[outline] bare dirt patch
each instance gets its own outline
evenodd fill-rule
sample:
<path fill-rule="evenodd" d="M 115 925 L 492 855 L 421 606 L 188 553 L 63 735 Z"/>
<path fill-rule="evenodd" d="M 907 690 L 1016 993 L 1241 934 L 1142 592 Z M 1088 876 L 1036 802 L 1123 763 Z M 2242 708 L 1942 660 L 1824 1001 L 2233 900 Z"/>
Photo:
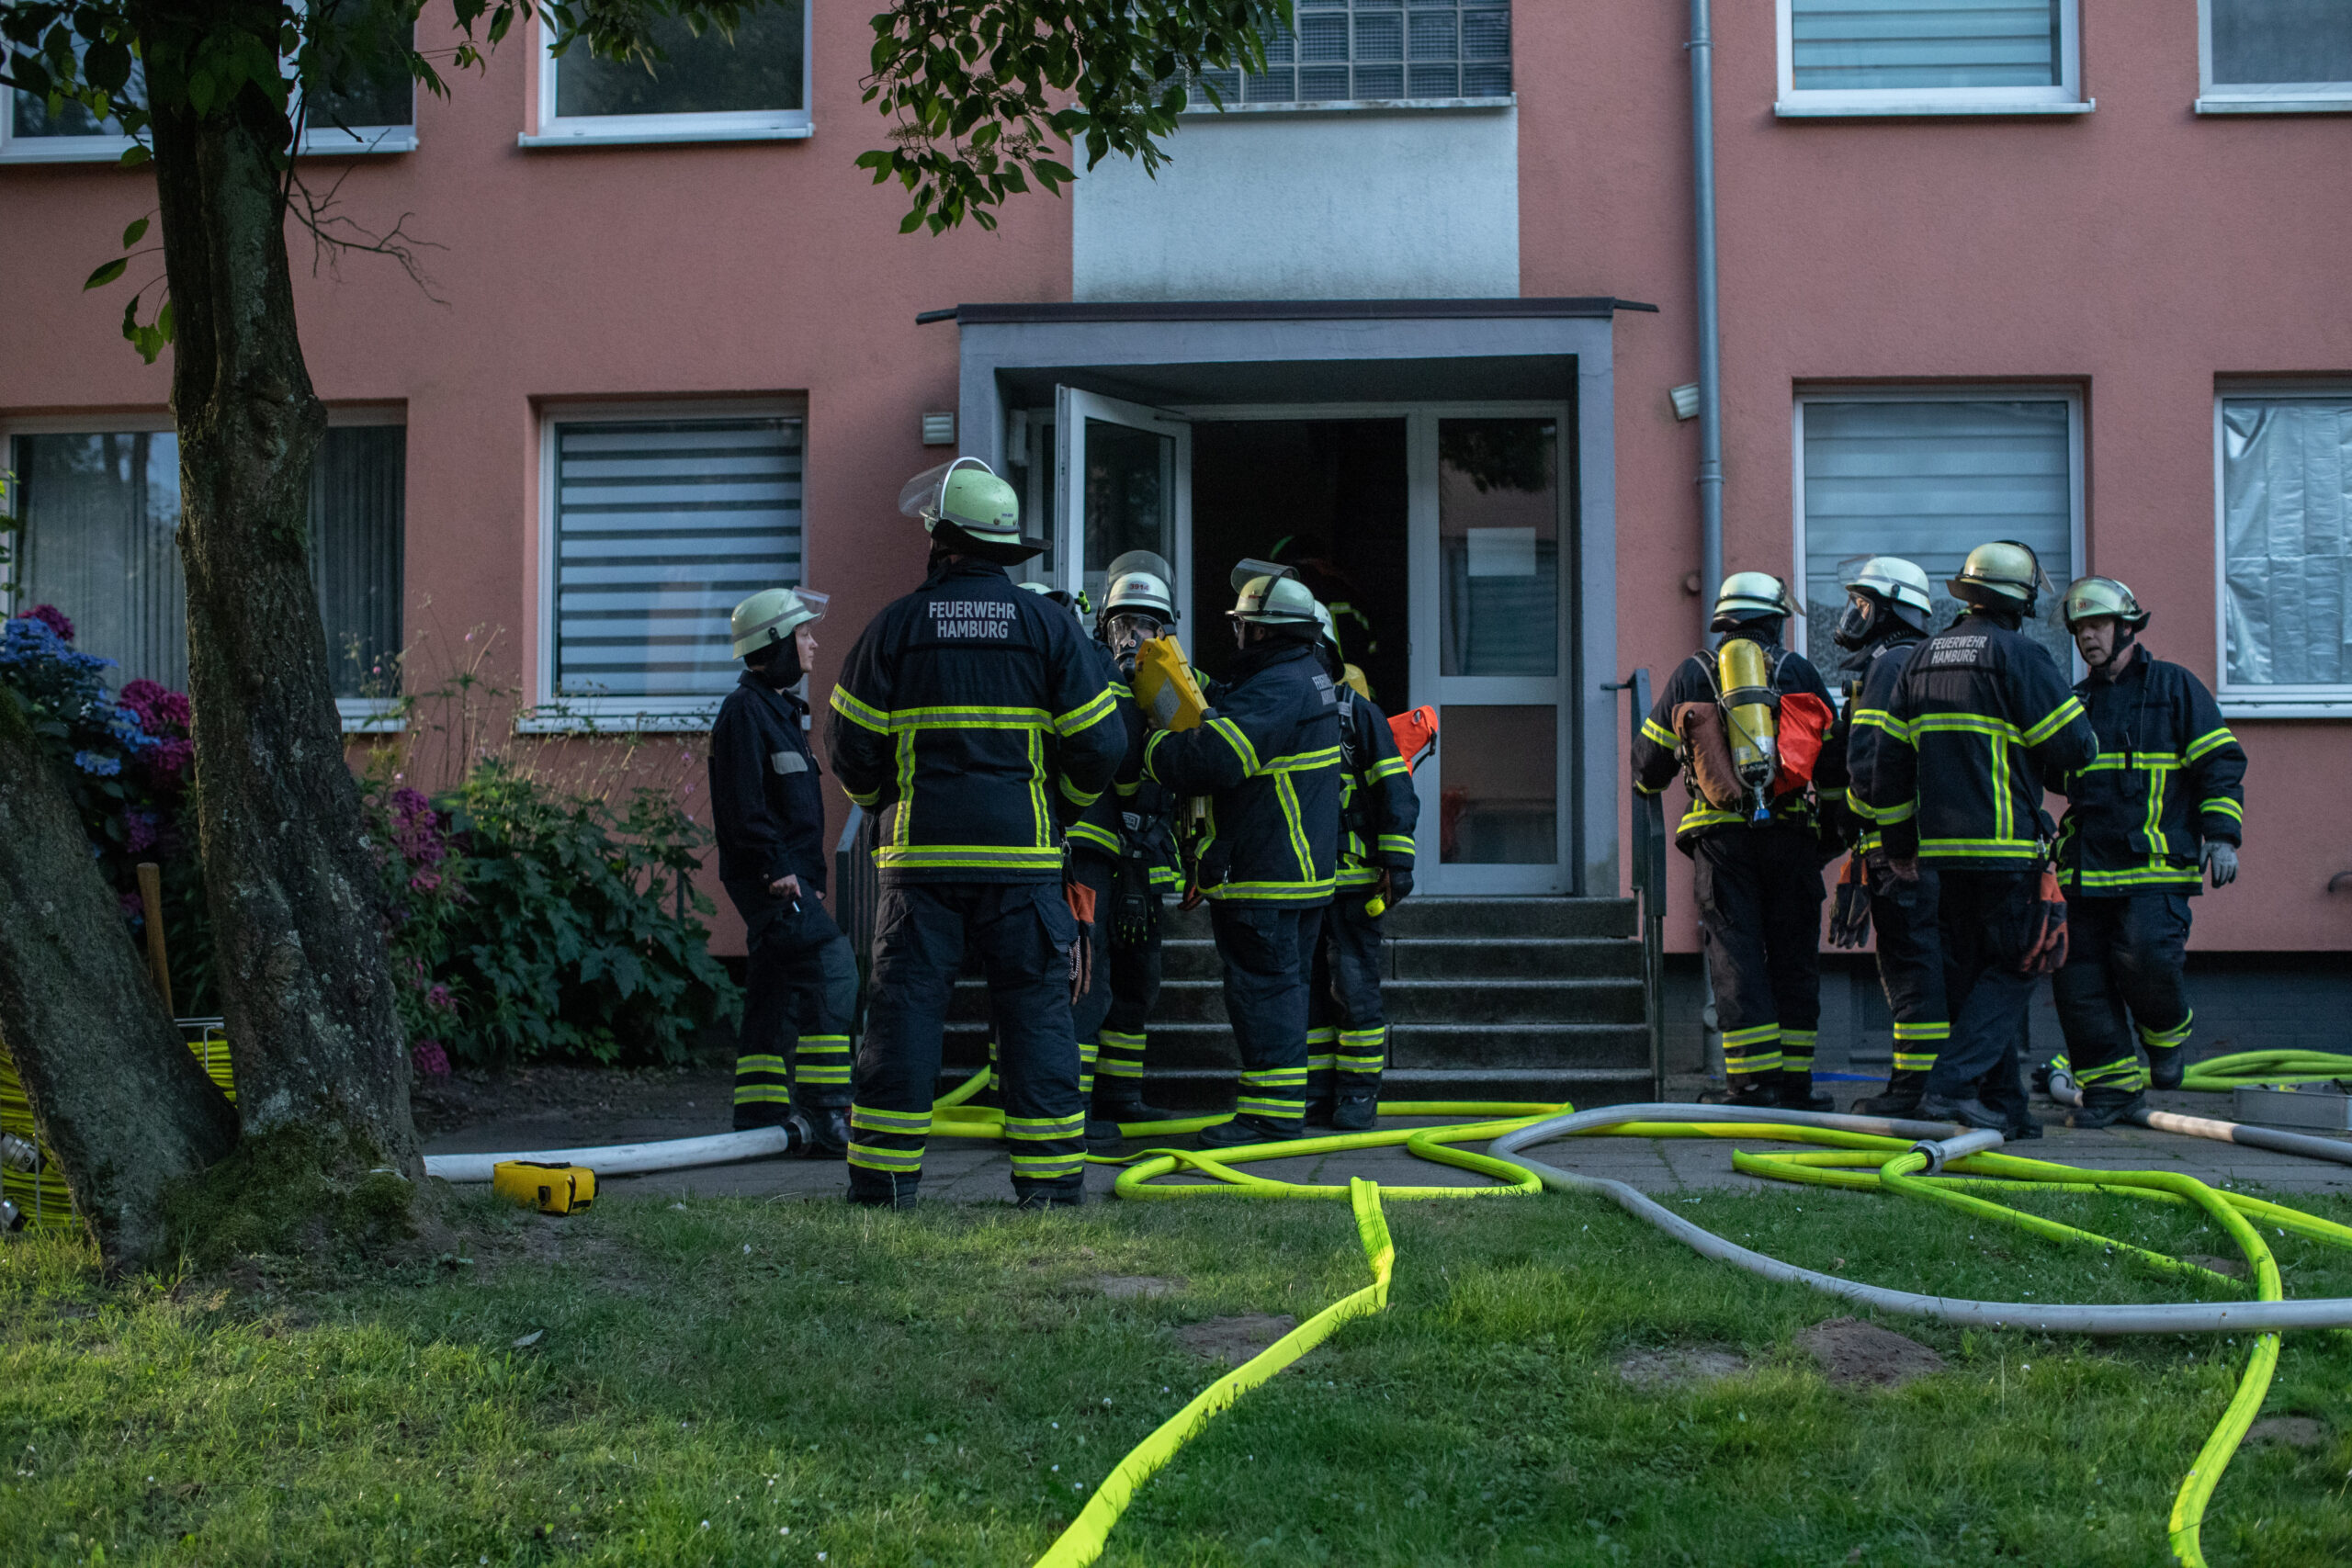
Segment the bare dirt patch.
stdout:
<path fill-rule="evenodd" d="M 1679 1388 L 1694 1386 L 1746 1374 L 1751 1369 L 1746 1359 L 1730 1349 L 1713 1347 L 1671 1347 L 1664 1348 L 1634 1350 L 1620 1359 L 1616 1368 L 1619 1377 L 1628 1383 L 1642 1389 Z"/>
<path fill-rule="evenodd" d="M 1174 1293 L 1184 1287 L 1185 1281 L 1158 1277 L 1142 1276 L 1100 1275 L 1091 1282 L 1104 1295 L 1114 1300 L 1156 1299 Z"/>
<path fill-rule="evenodd" d="M 2212 1255 L 2184 1255 L 2180 1260 L 2235 1279 L 2245 1279 L 2246 1267 L 2243 1259 Z"/>
<path fill-rule="evenodd" d="M 676 1068 L 620 1068 L 535 1065 L 497 1071 L 465 1070 L 439 1079 L 419 1076 L 412 1088 L 412 1110 L 420 1135 L 429 1138 L 485 1123 L 514 1123 L 526 1139 L 548 1146 L 596 1141 L 593 1134 L 652 1119 L 708 1123 L 708 1132 L 725 1132 L 732 1125 L 732 1063 Z"/>
<path fill-rule="evenodd" d="M 1177 1328 L 1174 1332 L 1177 1341 L 1199 1356 L 1237 1367 L 1255 1357 L 1297 1325 L 1297 1317 L 1290 1314 L 1245 1314 L 1211 1319 Z"/>
<path fill-rule="evenodd" d="M 2275 1444 L 2301 1449 L 2320 1447 L 2326 1441 L 2326 1431 L 2324 1424 L 2313 1418 L 2302 1416 L 2273 1416 L 2257 1421 L 2249 1428 L 2245 1440 L 2249 1445 Z"/>
<path fill-rule="evenodd" d="M 1815 1325 L 1796 1336 L 1796 1344 L 1818 1360 L 1826 1378 L 1833 1385 L 1891 1389 L 1943 1370 L 1945 1362 L 1936 1351 L 1904 1336 L 1852 1317 L 1841 1317 Z"/>

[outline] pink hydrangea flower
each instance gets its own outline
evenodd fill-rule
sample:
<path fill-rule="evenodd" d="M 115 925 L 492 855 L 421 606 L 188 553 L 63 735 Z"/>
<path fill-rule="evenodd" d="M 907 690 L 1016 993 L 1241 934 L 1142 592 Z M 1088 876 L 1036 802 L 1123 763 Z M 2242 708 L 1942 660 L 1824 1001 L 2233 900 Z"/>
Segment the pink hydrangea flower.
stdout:
<path fill-rule="evenodd" d="M 25 616 L 44 623 L 62 640 L 71 642 L 74 636 L 74 622 L 52 604 L 42 604 L 22 613 Z"/>
<path fill-rule="evenodd" d="M 413 1066 L 418 1077 L 439 1078 L 450 1076 L 452 1067 L 445 1048 L 437 1040 L 428 1038 L 415 1041 L 412 1047 Z"/>

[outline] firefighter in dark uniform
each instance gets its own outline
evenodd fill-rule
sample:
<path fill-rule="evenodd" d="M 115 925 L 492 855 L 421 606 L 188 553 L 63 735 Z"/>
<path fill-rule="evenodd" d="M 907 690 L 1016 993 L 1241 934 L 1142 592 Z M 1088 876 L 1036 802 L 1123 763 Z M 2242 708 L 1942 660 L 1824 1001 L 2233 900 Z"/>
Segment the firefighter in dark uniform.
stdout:
<path fill-rule="evenodd" d="M 802 679 L 817 649 L 812 625 L 824 615 L 828 596 L 803 588 L 765 590 L 737 605 L 731 619 L 732 649 L 746 668 L 715 720 L 707 761 L 721 882 L 746 923 L 748 945 L 745 1001 L 737 1057 L 733 1125 L 739 1130 L 797 1123 L 808 1156 L 840 1159 L 846 1155 L 851 1069 L 848 1029 L 856 1005 L 857 974 L 852 945 L 820 904 L 826 889 L 825 816 L 818 768 L 807 737 L 808 707 L 790 689 Z"/>
<path fill-rule="evenodd" d="M 1143 778 L 1142 759 L 1149 727 L 1128 685 L 1142 642 L 1163 635 L 1176 619 L 1170 568 L 1153 552 L 1126 551 L 1110 563 L 1094 638 L 1107 660 L 1127 734 L 1128 750 L 1113 791 L 1070 829 L 1074 862 L 1101 871 L 1094 987 L 1080 1003 L 1077 1024 L 1081 1048 L 1097 1045 L 1089 1127 L 1090 1144 L 1114 1143 L 1119 1124 L 1170 1120 L 1179 1113 L 1148 1104 L 1142 1092 L 1148 1019 L 1160 989 L 1162 968 L 1161 904 L 1165 896 L 1180 885 L 1173 829 L 1175 797 L 1166 787 Z"/>
<path fill-rule="evenodd" d="M 2041 878 L 2052 827 L 2041 807 L 2045 781 L 2084 768 L 2098 755 L 2099 742 L 2050 653 L 2020 631 L 2045 581 L 2034 553 L 2021 543 L 2003 541 L 1977 547 L 1948 587 L 1968 608 L 1955 623 L 1915 649 L 1894 687 L 1865 798 L 1893 874 L 1904 880 L 1935 871 L 1951 1031 L 1924 1087 L 1917 1115 L 2003 1131 L 2012 1138 L 2040 1135 L 2019 1080 L 2019 1045 L 2035 976 L 2029 971 L 2041 919 Z"/>
<path fill-rule="evenodd" d="M 1819 939 L 1823 889 L 1815 811 L 1808 790 L 1792 790 L 1774 798 L 1764 821 L 1711 805 L 1687 773 L 1690 806 L 1676 829 L 1677 844 L 1694 863 L 1694 893 L 1724 1053 L 1727 1088 L 1701 1096 L 1702 1102 L 1813 1110 L 1832 1108 L 1813 1090 L 1812 1072 L 1819 1014 Z M 1723 582 L 1710 628 L 1727 638 L 1749 638 L 1762 649 L 1774 695 L 1810 693 L 1826 708 L 1831 697 L 1815 666 L 1780 642 L 1791 607 L 1784 584 L 1767 572 L 1738 572 Z M 1674 727 L 1677 711 L 1688 704 L 1715 705 L 1719 697 L 1717 657 L 1702 649 L 1684 660 L 1668 680 L 1632 749 L 1634 788 L 1645 795 L 1661 793 L 1684 764 Z"/>
<path fill-rule="evenodd" d="M 1349 687 L 1331 610 L 1318 603 L 1319 650 L 1327 673 L 1340 686 L 1341 795 L 1337 885 L 1317 947 L 1310 993 L 1309 1068 L 1306 1119 L 1343 1132 L 1364 1132 L 1374 1126 L 1381 1077 L 1386 1059 L 1387 1032 L 1380 988 L 1385 911 L 1412 892 L 1418 804 L 1409 765 L 1399 753 L 1386 717 L 1374 704 Z"/>
<path fill-rule="evenodd" d="M 1909 560 L 1881 556 L 1866 560 L 1843 585 L 1850 597 L 1832 640 L 1855 655 L 1844 668 L 1857 675 L 1849 689 L 1838 736 L 1828 750 L 1840 757 L 1847 788 L 1846 804 L 1859 829 L 1852 849 L 1866 895 L 1869 923 L 1875 931 L 1876 964 L 1893 1021 L 1893 1070 L 1883 1094 L 1856 1100 L 1853 1110 L 1865 1114 L 1911 1117 L 1950 1029 L 1938 932 L 1938 894 L 1934 869 L 1923 865 L 1915 879 L 1894 877 L 1866 802 L 1880 747 L 1887 734 L 1888 704 L 1913 651 L 1928 636 L 1931 614 L 1930 583 L 1924 570 Z"/>
<path fill-rule="evenodd" d="M 1312 595 L 1293 577 L 1258 574 L 1241 584 L 1231 617 L 1240 652 L 1198 728 L 1157 731 L 1146 745 L 1144 777 L 1178 795 L 1211 797 L 1209 837 L 1199 878 L 1211 903 L 1212 925 L 1223 966 L 1225 1000 L 1242 1063 L 1236 1116 L 1201 1134 L 1204 1147 L 1294 1138 L 1300 1133 L 1306 1094 L 1308 999 L 1314 942 L 1334 888 L 1340 811 L 1339 694 L 1315 654 L 1318 627 Z"/>
<path fill-rule="evenodd" d="M 1016 588 L 1003 569 L 1036 552 L 1021 538 L 1014 491 L 975 458 L 959 458 L 909 483 L 900 508 L 922 518 L 933 542 L 923 586 L 887 606 L 861 635 L 832 693 L 829 750 L 846 792 L 868 810 L 887 808 L 876 861 L 880 885 L 866 1032 L 857 1055 L 849 1151 L 851 1201 L 874 1205 L 913 1203 L 932 1118 L 950 995 L 967 946 L 976 950 L 986 976 L 999 1044 L 1014 1194 L 1024 1208 L 1081 1201 L 1085 1111 L 1069 1006 L 1078 930 L 1065 897 L 1062 828 L 1111 786 L 1125 741 L 1114 694 L 1080 626 L 1065 609 Z"/>
<path fill-rule="evenodd" d="M 2204 683 L 2181 666 L 2159 660 L 2136 639 L 2151 617 L 2126 585 L 2113 579 L 2088 576 L 2069 586 L 2064 615 L 2090 674 L 2075 690 L 2099 740 L 2099 756 L 2063 783 L 2071 802 L 2059 836 L 2060 874 L 2069 908 L 2069 956 L 2052 982 L 2071 1069 L 2083 1089 L 2084 1103 L 2068 1120 L 2075 1127 L 2105 1127 L 2142 1109 L 2145 1087 L 2178 1088 L 2194 1021 L 2183 973 L 2192 897 L 2207 878 L 2216 889 L 2233 881 L 2242 833 L 2245 755 Z M 2144 1070 L 2133 1043 L 2133 1028 L 2150 1063 Z"/>

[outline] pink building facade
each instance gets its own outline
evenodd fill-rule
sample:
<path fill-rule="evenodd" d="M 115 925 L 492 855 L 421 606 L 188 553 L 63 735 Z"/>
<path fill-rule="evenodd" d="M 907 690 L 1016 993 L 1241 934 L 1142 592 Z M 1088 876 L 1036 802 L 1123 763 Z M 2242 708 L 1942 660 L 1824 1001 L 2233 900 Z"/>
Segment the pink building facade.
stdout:
<path fill-rule="evenodd" d="M 923 536 L 894 506 L 907 477 L 959 451 L 987 457 L 1025 488 L 1046 579 L 1089 587 L 1120 548 L 1159 547 L 1178 566 L 1185 641 L 1214 666 L 1232 561 L 1275 553 L 1312 563 L 1385 706 L 1439 705 L 1446 739 L 1422 775 L 1426 894 L 1614 894 L 1623 884 L 1625 672 L 1670 668 L 1701 637 L 1695 429 L 1669 396 L 1697 367 L 1686 17 L 1676 5 L 1300 0 L 1298 31 L 1232 113 L 1188 116 L 1159 178 L 1105 164 L 1065 196 L 1017 200 L 998 232 L 900 235 L 901 197 L 852 165 L 886 129 L 858 99 L 871 7 L 804 0 L 737 43 L 753 64 L 688 52 L 665 82 L 598 73 L 516 39 L 444 100 L 379 94 L 315 137 L 306 169 L 361 224 L 422 235 L 429 293 L 379 257 L 349 254 L 299 279 L 311 370 L 338 424 L 315 492 L 322 592 L 350 726 L 376 723 L 383 657 L 405 646 L 447 669 L 483 637 L 526 731 L 694 734 L 726 687 L 725 606 L 766 582 L 803 581 L 833 595 L 813 698 L 866 616 L 920 576 Z M 2352 818 L 2337 808 L 2352 723 L 2352 23 L 2282 0 L 1947 0 L 1939 6 L 1759 0 L 1719 8 L 1715 49 L 1726 568 L 1777 571 L 1830 607 L 1842 559 L 1887 550 L 1946 573 L 1984 537 L 2034 541 L 2054 576 L 2120 575 L 2155 610 L 2148 644 L 2214 684 L 2251 756 L 2244 875 L 2199 908 L 2200 950 L 2320 956 L 2352 945 Z M 168 382 L 118 337 L 122 298 L 79 283 L 154 200 L 149 181 L 103 162 L 108 138 L 18 101 L 0 144 L 0 431 L 29 523 L 20 599 L 57 601 L 132 673 L 175 673 Z M 1692 945 L 1680 856 L 1672 944 Z"/>

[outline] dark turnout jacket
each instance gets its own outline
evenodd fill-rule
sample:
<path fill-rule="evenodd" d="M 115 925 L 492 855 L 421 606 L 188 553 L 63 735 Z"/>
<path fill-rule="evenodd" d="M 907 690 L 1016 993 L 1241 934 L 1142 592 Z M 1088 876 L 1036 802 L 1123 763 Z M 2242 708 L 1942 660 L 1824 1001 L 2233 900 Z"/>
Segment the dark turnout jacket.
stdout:
<path fill-rule="evenodd" d="M 826 887 L 825 817 L 819 770 L 803 726 L 808 706 L 790 692 L 774 690 L 747 670 L 722 705 L 714 725 L 707 764 L 721 882 L 763 889 L 786 875 L 797 875 L 804 886 L 820 893 Z"/>
<path fill-rule="evenodd" d="M 876 861 L 883 882 L 1023 882 L 1057 880 L 1063 868 L 1062 829 L 1112 785 L 1126 737 L 1101 662 L 1075 618 L 1059 604 L 1016 588 L 1000 566 L 967 559 L 935 564 L 921 589 L 888 604 L 861 634 L 832 692 L 828 750 L 846 792 L 864 807 L 887 810 Z"/>
<path fill-rule="evenodd" d="M 2041 808 L 2046 781 L 2086 765 L 2098 754 L 2099 746 L 2081 706 L 2048 652 L 2034 641 L 1981 615 L 1969 614 L 1920 645 L 1909 657 L 1880 720 L 1871 775 L 1856 795 L 1891 857 L 1918 858 L 1952 870 L 2031 870 L 2051 829 Z"/>
<path fill-rule="evenodd" d="M 2059 781 L 2071 804 L 2060 829 L 2061 878 L 2071 897 L 2126 896 L 2152 891 L 2192 895 L 2199 891 L 2202 840 L 2241 843 L 2246 754 L 2224 722 L 2210 689 L 2184 667 L 2158 660 L 2143 646 L 2112 682 L 2093 675 L 2074 687 L 2100 745 L 2098 757 Z"/>
<path fill-rule="evenodd" d="M 1633 746 L 1634 786 L 1638 794 L 1657 795 L 1674 779 L 1680 765 L 1673 718 L 1678 709 L 1689 703 L 1714 704 L 1719 698 L 1716 655 L 1701 649 L 1684 660 L 1668 679 Z M 1676 842 L 1688 852 L 1698 838 L 1758 827 L 1784 826 L 1812 830 L 1815 819 L 1810 792 L 1795 788 L 1774 798 L 1768 822 L 1753 825 L 1744 813 L 1713 807 L 1686 776 L 1688 806 L 1675 831 Z M 1774 695 L 1809 692 L 1829 706 L 1830 694 L 1816 669 L 1805 658 L 1777 644 L 1755 639 L 1763 647 Z"/>
<path fill-rule="evenodd" d="M 1815 776 L 1821 783 L 1843 784 L 1844 805 L 1861 825 L 1853 848 L 1864 855 L 1880 848 L 1880 836 L 1867 801 L 1887 736 L 1888 710 L 1897 684 L 1913 653 L 1927 638 L 1905 628 L 1863 650 L 1859 684 L 1825 752 L 1825 769 Z"/>
<path fill-rule="evenodd" d="M 1350 689 L 1341 686 L 1341 824 L 1337 880 L 1340 886 L 1368 886 L 1376 882 L 1381 869 L 1410 871 L 1414 867 L 1419 804 L 1408 762 L 1401 756 L 1385 716 L 1374 703 Z"/>
<path fill-rule="evenodd" d="M 1196 729 L 1154 733 L 1145 748 L 1144 776 L 1182 796 L 1211 796 L 1210 832 L 1201 854 L 1204 891 L 1210 898 L 1282 906 L 1328 903 L 1335 885 L 1340 788 L 1338 691 L 1306 643 L 1265 643 L 1247 650 L 1216 692 L 1216 705 Z"/>

